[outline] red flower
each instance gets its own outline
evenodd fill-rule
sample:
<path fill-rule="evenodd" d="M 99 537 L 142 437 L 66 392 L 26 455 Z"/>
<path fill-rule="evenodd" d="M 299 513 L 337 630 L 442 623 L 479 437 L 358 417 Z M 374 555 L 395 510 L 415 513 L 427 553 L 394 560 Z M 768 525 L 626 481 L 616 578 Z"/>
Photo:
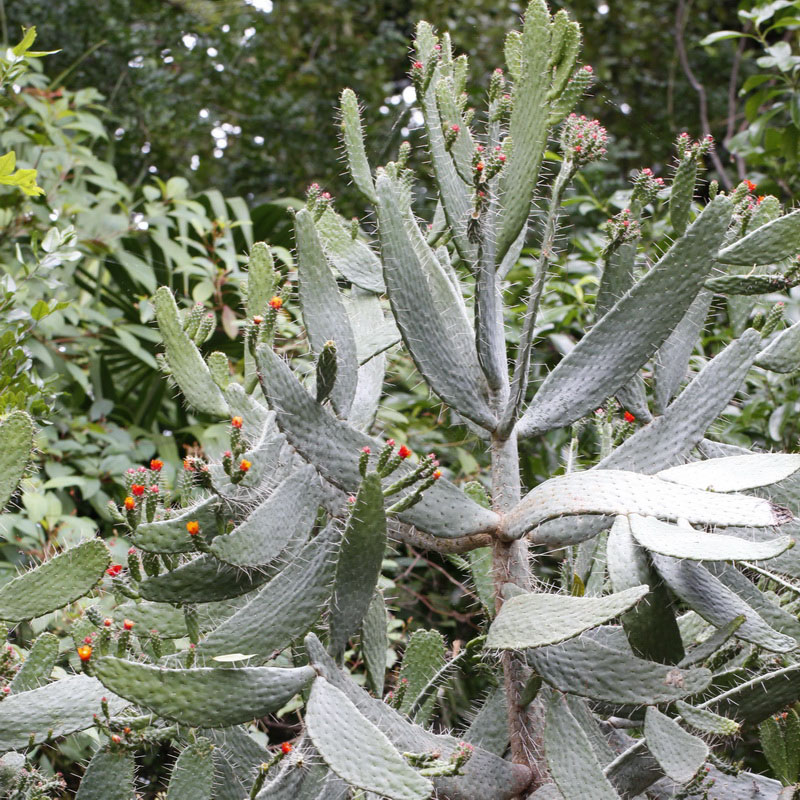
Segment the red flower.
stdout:
<path fill-rule="evenodd" d="M 397 455 L 403 460 L 407 458 L 411 455 L 411 450 L 407 446 L 403 445 L 399 449 Z"/>
<path fill-rule="evenodd" d="M 288 742 L 284 742 L 281 746 L 281 752 L 285 755 L 286 755 L 292 752 L 292 745 Z"/>
<path fill-rule="evenodd" d="M 150 465 L 150 469 L 153 471 L 159 471 L 163 468 L 164 464 L 162 460 L 156 458 L 151 460 Z"/>
<path fill-rule="evenodd" d="M 234 416 L 231 420 L 231 425 L 237 429 L 241 429 L 243 424 L 243 418 L 240 416 Z"/>
<path fill-rule="evenodd" d="M 124 499 L 124 507 L 128 510 L 133 510 L 135 507 L 135 498 L 129 496 Z"/>
<path fill-rule="evenodd" d="M 89 645 L 83 645 L 77 648 L 77 653 L 79 657 L 82 662 L 87 662 L 91 658 L 92 652 L 92 647 Z"/>
<path fill-rule="evenodd" d="M 283 304 L 283 299 L 279 296 L 273 296 L 269 301 L 268 305 L 273 309 L 277 311 L 281 309 Z"/>
<path fill-rule="evenodd" d="M 188 533 L 192 536 L 198 535 L 200 528 L 198 521 L 190 521 L 186 523 L 186 529 Z"/>
<path fill-rule="evenodd" d="M 239 465 L 239 470 L 243 472 L 247 472 L 251 468 L 252 464 L 251 462 L 245 459 L 242 459 Z"/>
<path fill-rule="evenodd" d="M 629 423 L 630 423 L 634 422 L 636 418 L 633 414 L 626 410 L 624 413 L 624 420 Z"/>
<path fill-rule="evenodd" d="M 112 577 L 118 576 L 121 572 L 123 568 L 120 564 L 113 564 L 106 570 L 106 574 Z"/>
<path fill-rule="evenodd" d="M 748 179 L 747 178 L 744 182 L 746 185 L 749 192 L 754 192 L 757 188 L 755 183 L 754 183 Z"/>
<path fill-rule="evenodd" d="M 124 619 L 123 624 L 123 629 L 127 631 L 129 631 L 133 629 L 135 623 L 132 621 L 128 619 Z"/>
<path fill-rule="evenodd" d="M 133 484 L 131 487 L 131 491 L 133 495 L 139 497 L 143 495 L 145 491 L 145 486 L 141 484 Z"/>

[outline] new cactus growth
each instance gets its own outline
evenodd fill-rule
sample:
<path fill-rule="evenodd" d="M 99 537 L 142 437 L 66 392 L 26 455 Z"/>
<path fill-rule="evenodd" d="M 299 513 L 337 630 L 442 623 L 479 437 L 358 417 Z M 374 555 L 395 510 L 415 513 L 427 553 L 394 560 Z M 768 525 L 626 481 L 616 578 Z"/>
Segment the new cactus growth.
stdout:
<path fill-rule="evenodd" d="M 373 226 L 343 220 L 331 195 L 314 184 L 294 217 L 299 285 L 286 287 L 265 242 L 251 248 L 241 376 L 220 353 L 202 354 L 214 322 L 201 307 L 181 314 L 168 287 L 158 289 L 153 300 L 169 375 L 192 408 L 227 432 L 219 449 L 187 457 L 173 493 L 167 490 L 160 457 L 131 473 L 115 516 L 132 545 L 125 563 L 112 565 L 104 544 L 91 540 L 66 551 L 0 588 L 0 619 L 14 623 L 40 617 L 83 597 L 100 598 L 72 623 L 71 675 L 52 679 L 59 651 L 44 633 L 21 662 L 0 662 L 0 749 L 20 751 L 94 725 L 102 743 L 88 766 L 79 797 L 130 797 L 136 748 L 167 740 L 180 752 L 165 796 L 172 798 L 363 798 L 473 800 L 624 798 L 749 797 L 778 800 L 781 784 L 723 764 L 724 737 L 758 724 L 765 753 L 784 782 L 796 780 L 797 712 L 773 719 L 800 699 L 797 605 L 765 590 L 797 572 L 791 537 L 774 531 L 798 514 L 798 455 L 751 453 L 710 440 L 705 433 L 740 388 L 753 364 L 782 373 L 797 370 L 798 326 L 781 331 L 779 311 L 750 326 L 687 382 L 689 359 L 715 292 L 752 298 L 796 285 L 800 217 L 766 201 L 753 209 L 747 184 L 702 204 L 695 199 L 698 165 L 712 143 L 679 137 L 676 176 L 669 187 L 646 168 L 636 173 L 629 206 L 606 223 L 595 324 L 542 382 L 532 368 L 539 305 L 558 250 L 561 203 L 578 171 L 605 153 L 606 131 L 572 110 L 592 80 L 592 69 L 579 63 L 581 31 L 563 10 L 552 16 L 543 0 L 531 0 L 521 29 L 506 40 L 506 68 L 491 75 L 486 115 L 463 108 L 467 60 L 427 23 L 418 24 L 410 73 L 425 121 L 426 145 L 439 197 L 430 227 L 417 218 L 406 143 L 395 161 L 373 170 L 365 147 L 358 100 L 349 88 L 341 94 L 341 131 L 352 179 L 367 201 Z M 484 630 L 457 654 L 437 631 L 414 631 L 386 699 L 387 610 L 380 573 L 389 540 L 450 555 L 472 577 L 485 612 Z M 382 440 L 377 418 L 388 350 L 401 342 L 422 377 L 450 412 L 441 418 L 465 428 L 488 453 L 492 468 L 479 484 L 458 486 L 432 453 L 418 458 L 408 446 Z M 601 449 L 522 492 L 518 443 L 571 425 L 573 454 L 589 431 Z M 455 738 L 433 728 L 441 686 L 479 661 L 495 683 L 472 723 Z M 503 299 L 507 275 L 528 240 L 538 246 L 519 339 L 507 343 Z M 672 241 L 642 277 L 635 271 L 643 224 L 667 197 Z M 265 748 L 246 734 L 251 719 L 304 707 L 296 739 Z M 277 315 L 300 310 L 311 354 L 292 365 L 273 350 Z M 539 546 L 562 559 L 560 584 L 535 582 Z M 19 453 L 30 446 L 27 420 L 0 422 L 0 438 L 14 427 Z M 19 478 L 18 456 L 2 493 L 5 503 Z M 559 150 L 560 168 L 542 167 L 548 145 Z M 641 376 L 655 372 L 652 393 Z"/>

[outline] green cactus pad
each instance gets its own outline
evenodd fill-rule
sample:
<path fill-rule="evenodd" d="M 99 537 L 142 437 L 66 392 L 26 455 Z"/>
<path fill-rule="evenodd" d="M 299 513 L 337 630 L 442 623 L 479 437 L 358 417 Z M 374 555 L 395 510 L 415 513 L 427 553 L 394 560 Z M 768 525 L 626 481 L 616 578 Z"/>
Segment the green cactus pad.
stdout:
<path fill-rule="evenodd" d="M 342 139 L 345 145 L 350 173 L 356 186 L 373 205 L 377 202 L 370 166 L 367 157 L 364 142 L 358 99 L 352 89 L 346 88 L 341 93 L 340 104 Z"/>
<path fill-rule="evenodd" d="M 134 631 L 142 636 L 151 631 L 157 631 L 160 637 L 172 639 L 182 638 L 188 635 L 183 611 L 167 603 L 144 602 L 127 602 L 117 607 L 113 613 L 114 619 L 121 624 L 123 620 L 128 619 L 134 622 Z"/>
<path fill-rule="evenodd" d="M 345 673 L 338 669 L 314 634 L 309 634 L 304 641 L 312 666 L 325 678 L 343 692 L 365 717 L 387 735 L 395 747 L 402 752 L 439 752 L 446 760 L 459 745 L 455 737 L 433 734 L 421 727 L 413 724 L 383 701 L 371 697 Z M 451 778 L 433 778 L 437 793 L 444 797 L 456 797 L 460 800 L 510 800 L 524 791 L 531 781 L 530 770 L 525 766 L 508 762 L 480 748 L 476 749 L 464 767 L 462 775 Z"/>
<path fill-rule="evenodd" d="M 741 615 L 734 618 L 724 626 L 718 629 L 704 640 L 690 649 L 678 665 L 682 668 L 702 663 L 712 657 L 736 632 L 746 619 Z"/>
<path fill-rule="evenodd" d="M 358 469 L 359 452 L 368 445 L 374 453 L 379 452 L 382 443 L 357 431 L 334 417 L 317 404 L 299 383 L 286 363 L 266 346 L 258 349 L 257 360 L 264 393 L 276 412 L 278 425 L 301 455 L 316 467 L 329 482 L 347 492 L 356 492 L 362 480 Z M 400 515 L 401 520 L 435 536 L 451 538 L 493 530 L 499 522 L 499 516 L 491 510 L 483 508 L 465 495 L 457 486 L 442 478 L 423 494 L 421 501 Z"/>
<path fill-rule="evenodd" d="M 737 734 L 742 726 L 734 720 L 719 715 L 706 709 L 698 708 L 678 699 L 675 704 L 675 709 L 689 726 L 702 733 L 723 736 L 731 736 Z"/>
<path fill-rule="evenodd" d="M 708 428 L 725 408 L 741 386 L 761 347 L 761 337 L 757 331 L 749 329 L 708 363 L 666 410 L 664 414 L 643 427 L 623 443 L 598 465 L 602 470 L 623 468 L 645 473 L 655 473 L 674 463 L 691 450 L 702 438 Z"/>
<path fill-rule="evenodd" d="M 711 291 L 703 289 L 698 294 L 681 320 L 660 348 L 653 360 L 654 382 L 654 396 L 656 408 L 659 413 L 664 413 L 687 375 L 689 359 L 705 323 L 713 296 Z"/>
<path fill-rule="evenodd" d="M 278 710 L 296 694 L 308 686 L 314 676 L 314 671 L 308 667 L 288 669 L 265 667 L 177 669 L 157 667 L 106 656 L 99 659 L 95 666 L 96 675 L 107 688 L 139 706 L 146 708 L 163 717 L 192 727 L 225 727 L 257 718 Z"/>
<path fill-rule="evenodd" d="M 773 220 L 752 231 L 742 238 L 719 251 L 716 258 L 721 263 L 745 266 L 768 265 L 796 255 L 800 250 L 800 210 L 795 211 Z"/>
<path fill-rule="evenodd" d="M 791 704 L 800 700 L 800 664 L 793 665 L 758 676 L 702 704 L 703 709 L 713 710 L 718 713 L 744 723 L 757 724 Z"/>
<path fill-rule="evenodd" d="M 760 560 L 772 558 L 783 552 L 794 543 L 789 535 L 763 541 L 753 541 L 717 533 L 707 533 L 703 531 L 669 524 L 652 517 L 645 517 L 634 514 L 630 516 L 631 533 L 640 545 L 650 551 L 674 558 L 697 561 Z"/>
<path fill-rule="evenodd" d="M 547 66 L 550 59 L 549 26 L 550 16 L 544 0 L 532 0 L 526 9 L 523 31 L 515 46 L 507 47 L 507 58 L 509 69 L 512 73 L 519 69 L 519 77 L 515 78 L 514 105 L 509 123 L 509 134 L 513 143 L 512 152 L 500 179 L 502 206 L 495 258 L 499 265 L 527 221 L 543 155 L 546 147 L 550 105 L 547 99 L 550 83 Z"/>
<path fill-rule="evenodd" d="M 293 538 L 306 539 L 313 525 L 316 510 L 322 499 L 322 492 L 316 470 L 309 464 L 290 475 L 274 489 L 268 498 L 228 535 L 217 537 L 211 544 L 211 553 L 221 561 L 240 567 L 259 567 L 270 563 L 283 552 Z"/>
<path fill-rule="evenodd" d="M 572 715 L 564 698 L 554 693 L 548 706 L 544 730 L 544 748 L 549 772 L 564 797 L 570 800 L 581 798 L 596 800 L 620 800 L 618 795 L 606 777 L 586 734 Z"/>
<path fill-rule="evenodd" d="M 466 234 L 466 224 L 470 209 L 469 190 L 463 179 L 458 173 L 455 162 L 446 147 L 442 127 L 444 121 L 440 117 L 436 96 L 436 86 L 443 79 L 442 66 L 435 66 L 428 86 L 419 98 L 424 120 L 429 152 L 439 191 L 441 204 L 458 254 L 469 264 L 474 263 L 476 250 L 474 243 L 469 240 Z M 423 21 L 417 24 L 415 46 L 419 60 L 425 65 L 423 69 L 431 69 L 430 61 L 437 56 L 424 42 L 433 42 L 434 36 L 429 23 Z"/>
<path fill-rule="evenodd" d="M 745 621 L 736 632 L 737 637 L 775 652 L 789 652 L 798 646 L 794 639 L 775 630 L 749 605 L 700 564 L 689 561 L 681 561 L 651 552 L 654 565 L 672 592 L 702 617 L 717 627 L 722 627 L 738 616 L 745 616 Z"/>
<path fill-rule="evenodd" d="M 108 697 L 110 714 L 117 714 L 129 704 L 122 698 L 110 695 L 107 689 L 97 680 L 84 675 L 74 675 L 38 688 L 10 695 L 0 703 L 0 752 L 27 747 L 30 737 L 38 744 L 50 737 L 54 738 L 90 728 L 94 723 L 93 714 L 101 714 L 101 697 Z"/>
<path fill-rule="evenodd" d="M 353 238 L 349 224 L 328 206 L 315 224 L 321 243 L 326 255 L 335 268 L 350 282 L 372 293 L 383 294 L 385 290 L 380 259 L 368 245 L 359 237 Z"/>
<path fill-rule="evenodd" d="M 211 555 L 205 554 L 171 571 L 155 577 L 148 578 L 138 585 L 138 591 L 143 598 L 151 601 L 173 603 L 207 603 L 237 597 L 256 589 L 272 577 L 275 572 L 246 572 L 221 562 Z"/>
<path fill-rule="evenodd" d="M 38 617 L 65 606 L 90 592 L 100 582 L 111 560 L 108 549 L 100 539 L 92 539 L 67 550 L 28 572 L 20 575 L 0 588 L 0 619 L 16 622 Z"/>
<path fill-rule="evenodd" d="M 213 745 L 208 739 L 200 738 L 195 742 L 189 745 L 179 755 L 173 767 L 167 791 L 166 800 L 212 800 L 213 794 L 214 765 L 212 755 Z"/>
<path fill-rule="evenodd" d="M 687 732 L 673 719 L 667 716 L 654 707 L 650 707 L 646 710 L 644 731 L 648 748 L 669 778 L 680 784 L 689 782 L 705 762 L 709 752 L 708 747 L 703 740 Z"/>
<path fill-rule="evenodd" d="M 59 655 L 59 641 L 56 636 L 45 631 L 36 638 L 21 667 L 9 685 L 12 693 L 28 691 L 47 684 Z"/>
<path fill-rule="evenodd" d="M 672 183 L 669 204 L 670 221 L 676 235 L 681 236 L 685 231 L 688 223 L 697 177 L 697 159 L 693 154 L 689 154 L 680 161 Z"/>
<path fill-rule="evenodd" d="M 326 258 L 310 211 L 302 209 L 295 215 L 295 233 L 298 255 L 299 297 L 306 329 L 313 353 L 319 355 L 327 342 L 332 341 L 336 343 L 337 377 L 330 400 L 340 416 L 346 417 L 353 400 L 357 377 L 357 358 L 355 340 L 341 295 Z"/>
<path fill-rule="evenodd" d="M 547 480 L 529 492 L 504 519 L 504 535 L 510 539 L 517 539 L 548 519 L 567 514 L 636 514 L 672 519 L 683 518 L 693 523 L 716 525 L 770 526 L 783 524 L 791 519 L 790 513 L 765 500 L 744 495 L 708 492 L 661 480 L 657 477 L 618 470 L 607 469 L 576 472 Z M 535 529 L 531 535 L 534 541 L 538 539 Z"/>
<path fill-rule="evenodd" d="M 350 785 L 396 800 L 427 800 L 433 792 L 433 785 L 409 766 L 384 734 L 359 712 L 346 695 L 319 676 L 313 684 L 305 719 L 308 734 L 326 764 L 338 775 Z"/>
<path fill-rule="evenodd" d="M 485 645 L 487 649 L 517 650 L 542 647 L 562 642 L 618 616 L 631 608 L 647 594 L 648 586 L 637 586 L 618 593 L 601 597 L 579 597 L 542 593 L 528 593 L 515 596 L 505 602 L 496 618 L 491 624 Z"/>
<path fill-rule="evenodd" d="M 399 679 L 407 681 L 406 688 L 400 708 L 401 713 L 409 714 L 420 694 L 445 663 L 446 647 L 442 636 L 437 630 L 418 630 L 411 635 L 403 657 Z M 436 698 L 434 696 L 427 700 L 412 718 L 420 724 L 425 725 L 432 714 Z"/>
<path fill-rule="evenodd" d="M 191 521 L 198 521 L 201 532 L 208 541 L 218 534 L 217 516 L 220 505 L 218 497 L 211 496 L 191 507 L 168 519 L 139 525 L 133 537 L 134 544 L 141 549 L 149 552 L 168 553 L 190 552 L 195 549 L 195 539 L 187 532 L 186 524 Z"/>
<path fill-rule="evenodd" d="M 617 645 L 607 646 L 586 635 L 554 646 L 527 651 L 528 661 L 547 683 L 559 690 L 602 702 L 630 705 L 652 705 L 669 702 L 690 696 L 705 689 L 709 684 L 712 676 L 708 669 L 682 670 L 671 666 L 648 661 L 635 657 L 630 650 Z"/>
<path fill-rule="evenodd" d="M 289 564 L 238 611 L 212 631 L 197 647 L 198 655 L 205 658 L 237 652 L 251 654 L 264 662 L 302 635 L 313 625 L 329 598 L 335 566 L 333 556 L 338 546 L 339 534 L 335 523 L 331 523 L 325 530 L 307 544 L 294 560 Z"/>
<path fill-rule="evenodd" d="M 646 585 L 650 588 L 646 596 L 630 610 L 621 616 L 621 621 L 630 645 L 635 654 L 646 659 L 663 663 L 676 663 L 684 657 L 684 650 L 674 611 L 667 590 L 647 558 L 645 553 L 632 537 L 628 517 L 619 516 L 615 521 L 608 536 L 606 550 L 607 569 L 615 593 L 640 585 Z"/>
<path fill-rule="evenodd" d="M 720 492 L 736 492 L 770 485 L 786 479 L 800 468 L 800 455 L 784 453 L 761 453 L 738 456 L 731 456 L 692 462 L 660 471 L 656 477 L 700 489 Z"/>
<path fill-rule="evenodd" d="M 777 335 L 763 351 L 758 354 L 755 364 L 760 367 L 779 373 L 788 373 L 797 371 L 800 367 L 800 322 L 798 322 Z"/>
<path fill-rule="evenodd" d="M 715 277 L 707 280 L 705 284 L 706 288 L 718 294 L 731 295 L 759 295 L 788 290 L 794 284 L 779 274 L 753 274 L 741 275 L 736 274 Z"/>
<path fill-rule="evenodd" d="M 349 640 L 359 629 L 372 601 L 380 574 L 387 541 L 386 520 L 381 480 L 377 473 L 368 473 L 364 479 L 357 495 L 342 539 L 337 562 L 329 624 L 331 651 L 336 659 L 341 659 Z"/>
<path fill-rule="evenodd" d="M 404 218 L 398 188 L 387 175 L 380 175 L 376 183 L 379 199 L 379 225 L 384 261 L 384 276 L 394 316 L 407 348 L 419 370 L 433 390 L 447 403 L 461 414 L 488 430 L 493 429 L 497 421 L 488 403 L 488 390 L 475 347 L 475 335 L 458 302 L 454 299 L 455 290 L 432 251 L 424 241 L 415 241 L 411 227 L 416 222 Z"/>
<path fill-rule="evenodd" d="M 255 242 L 250 250 L 247 273 L 246 309 L 248 317 L 266 313 L 268 302 L 275 293 L 281 275 L 275 270 L 274 261 L 269 245 L 264 242 Z"/>
<path fill-rule="evenodd" d="M 739 596 L 765 620 L 770 626 L 800 642 L 800 622 L 795 614 L 774 603 L 763 593 L 743 574 L 734 565 L 712 562 L 706 565 L 709 571 L 728 588 Z"/>
<path fill-rule="evenodd" d="M 101 749 L 97 751 L 91 760 L 81 781 L 75 800 L 130 800 L 134 795 L 134 759 L 128 752 Z"/>
<path fill-rule="evenodd" d="M 389 645 L 387 628 L 388 624 L 388 617 L 383 596 L 380 592 L 376 590 L 364 617 L 361 633 L 361 649 L 366 668 L 368 684 L 374 693 L 379 697 L 383 695 L 387 658 L 387 652 Z"/>
<path fill-rule="evenodd" d="M 0 511 L 4 508 L 16 490 L 27 466 L 33 445 L 34 425 L 32 418 L 24 411 L 16 410 L 0 421 Z"/>
<path fill-rule="evenodd" d="M 712 255 L 722 240 L 731 216 L 731 200 L 718 195 L 704 210 L 686 232 L 636 285 L 627 292 L 545 379 L 517 427 L 519 436 L 528 437 L 555 427 L 566 426 L 600 406 L 606 398 L 625 385 L 666 339 L 690 307 L 713 265 Z"/>
<path fill-rule="evenodd" d="M 197 347 L 183 329 L 176 303 L 170 289 L 162 286 L 156 292 L 153 299 L 159 329 L 164 343 L 166 359 L 175 380 L 189 404 L 198 411 L 222 418 L 227 417 L 229 412 L 222 393 L 212 377 L 208 367 Z"/>
<path fill-rule="evenodd" d="M 468 742 L 501 757 L 505 754 L 509 744 L 508 715 L 508 706 L 504 687 L 498 686 L 492 690 L 482 703 L 469 726 L 463 733 L 463 738 Z"/>

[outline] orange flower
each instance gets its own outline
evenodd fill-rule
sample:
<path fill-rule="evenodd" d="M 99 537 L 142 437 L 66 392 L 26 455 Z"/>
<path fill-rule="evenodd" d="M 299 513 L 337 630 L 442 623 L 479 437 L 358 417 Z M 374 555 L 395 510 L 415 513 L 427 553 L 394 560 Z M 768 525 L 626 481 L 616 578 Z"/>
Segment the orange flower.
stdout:
<path fill-rule="evenodd" d="M 442 476 L 442 471 L 437 469 L 433 472 L 431 477 L 435 480 L 439 480 Z"/>
<path fill-rule="evenodd" d="M 135 507 L 135 499 L 131 496 L 127 496 L 124 500 L 124 507 L 128 510 L 133 510 Z"/>
<path fill-rule="evenodd" d="M 92 652 L 92 647 L 86 644 L 77 648 L 77 652 L 79 657 L 82 662 L 87 662 L 91 658 Z"/>
<path fill-rule="evenodd" d="M 744 182 L 746 185 L 749 192 L 754 192 L 757 188 L 755 183 L 754 183 L 748 179 L 747 178 Z"/>
<path fill-rule="evenodd" d="M 231 420 L 231 425 L 237 429 L 241 429 L 243 424 L 243 418 L 240 416 L 234 416 Z"/>
<path fill-rule="evenodd" d="M 150 465 L 150 469 L 154 471 L 160 471 L 164 465 L 162 460 L 156 458 L 151 460 Z"/>
<path fill-rule="evenodd" d="M 145 491 L 145 486 L 140 484 L 133 484 L 131 487 L 131 491 L 133 495 L 138 497 L 143 495 Z"/>
<path fill-rule="evenodd" d="M 273 309 L 277 311 L 281 309 L 283 304 L 283 299 L 279 296 L 273 296 L 269 301 L 268 305 Z"/>
<path fill-rule="evenodd" d="M 190 521 L 186 523 L 186 529 L 191 536 L 194 536 L 198 534 L 200 530 L 199 522 L 195 520 L 196 521 Z"/>
<path fill-rule="evenodd" d="M 288 742 L 284 742 L 281 746 L 281 752 L 285 755 L 286 755 L 292 752 L 292 745 Z"/>
<path fill-rule="evenodd" d="M 243 472 L 247 472 L 252 466 L 251 462 L 246 459 L 242 459 L 239 465 L 239 470 Z"/>

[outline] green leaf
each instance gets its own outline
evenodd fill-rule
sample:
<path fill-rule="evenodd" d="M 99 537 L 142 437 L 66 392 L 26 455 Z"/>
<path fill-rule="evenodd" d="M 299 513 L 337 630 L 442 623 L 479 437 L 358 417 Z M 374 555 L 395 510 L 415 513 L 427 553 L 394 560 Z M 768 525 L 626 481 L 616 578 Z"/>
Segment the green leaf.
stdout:
<path fill-rule="evenodd" d="M 720 31 L 717 31 L 701 39 L 699 43 L 702 46 L 708 46 L 716 43 L 722 41 L 739 38 L 747 38 L 748 34 L 737 31 L 724 30 Z"/>

